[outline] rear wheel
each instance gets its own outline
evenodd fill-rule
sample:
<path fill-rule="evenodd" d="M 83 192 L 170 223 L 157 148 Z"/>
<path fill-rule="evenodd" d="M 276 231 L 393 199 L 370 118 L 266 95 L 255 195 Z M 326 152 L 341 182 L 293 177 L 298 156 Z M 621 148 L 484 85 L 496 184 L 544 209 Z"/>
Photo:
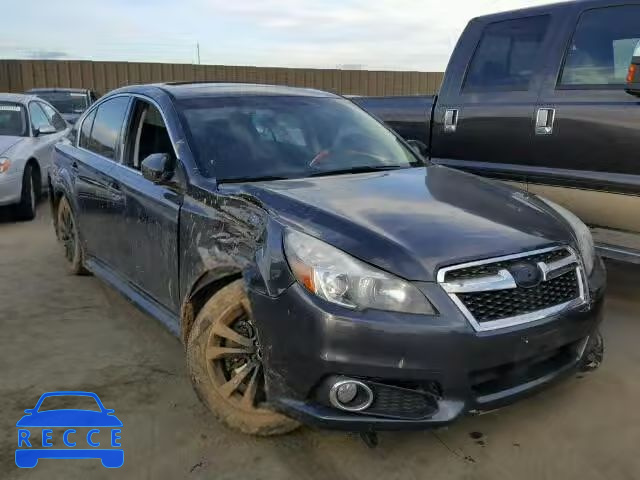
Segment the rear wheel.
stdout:
<path fill-rule="evenodd" d="M 20 201 L 16 207 L 16 215 L 18 219 L 28 221 L 34 219 L 36 214 L 37 198 L 37 192 L 36 177 L 34 169 L 31 164 L 27 164 L 24 171 L 22 183 L 21 197 Z"/>
<path fill-rule="evenodd" d="M 200 399 L 207 405 L 217 418 L 230 427 L 244 433 L 265 436 L 288 433 L 299 426 L 298 422 L 267 408 L 265 404 L 265 384 L 261 350 L 252 316 L 248 298 L 244 290 L 242 280 L 237 280 L 222 289 L 209 300 L 198 314 L 187 343 L 187 364 L 194 388 Z"/>
<path fill-rule="evenodd" d="M 84 256 L 79 239 L 75 217 L 67 199 L 64 195 L 59 202 L 57 210 L 57 236 L 64 248 L 64 253 L 71 273 L 77 275 L 87 274 L 88 272 L 84 266 Z"/>

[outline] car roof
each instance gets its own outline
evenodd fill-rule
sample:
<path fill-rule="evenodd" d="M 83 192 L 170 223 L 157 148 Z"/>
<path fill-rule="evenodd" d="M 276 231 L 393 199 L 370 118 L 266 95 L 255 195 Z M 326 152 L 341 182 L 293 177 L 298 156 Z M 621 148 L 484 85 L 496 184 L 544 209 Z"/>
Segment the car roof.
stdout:
<path fill-rule="evenodd" d="M 295 96 L 325 98 L 338 98 L 338 95 L 315 89 L 292 87 L 277 85 L 246 83 L 208 82 L 170 82 L 153 84 L 129 86 L 115 90 L 110 93 L 142 93 L 151 94 L 162 91 L 177 99 L 183 99 L 207 97 L 230 97 L 253 96 Z"/>
<path fill-rule="evenodd" d="M 0 93 L 0 101 L 5 102 L 13 102 L 23 104 L 27 104 L 31 100 L 42 100 L 37 97 L 38 96 L 26 94 L 4 93 Z"/>
<path fill-rule="evenodd" d="M 26 91 L 27 94 L 34 93 L 61 92 L 80 93 L 87 93 L 89 89 L 79 88 L 59 88 L 34 88 Z"/>

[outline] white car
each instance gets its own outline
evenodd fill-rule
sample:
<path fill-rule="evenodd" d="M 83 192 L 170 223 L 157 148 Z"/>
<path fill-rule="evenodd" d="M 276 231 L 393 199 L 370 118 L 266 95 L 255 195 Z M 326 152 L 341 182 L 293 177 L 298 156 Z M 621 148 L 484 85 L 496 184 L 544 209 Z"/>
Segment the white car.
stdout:
<path fill-rule="evenodd" d="M 47 172 L 51 163 L 54 145 L 67 133 L 69 126 L 56 109 L 44 100 L 32 95 L 10 94 L 0 93 L 0 206 L 10 205 L 14 207 L 16 215 L 21 220 L 32 220 L 35 216 L 37 200 L 46 188 Z"/>

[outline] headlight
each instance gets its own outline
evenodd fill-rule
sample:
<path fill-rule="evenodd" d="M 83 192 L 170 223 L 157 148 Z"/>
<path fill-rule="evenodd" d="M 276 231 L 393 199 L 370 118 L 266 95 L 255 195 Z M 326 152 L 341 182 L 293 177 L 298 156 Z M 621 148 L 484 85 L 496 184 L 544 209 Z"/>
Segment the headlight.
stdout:
<path fill-rule="evenodd" d="M 425 297 L 416 287 L 401 279 L 370 266 L 332 246 L 306 234 L 290 230 L 285 233 L 285 251 L 287 259 L 296 279 L 312 293 L 330 302 L 352 309 L 364 309 L 368 308 L 381 310 L 421 314 L 435 314 L 434 309 Z"/>
<path fill-rule="evenodd" d="M 565 208 L 543 197 L 539 196 L 539 198 L 552 208 L 567 221 L 574 231 L 580 253 L 582 257 L 586 271 L 587 276 L 589 276 L 593 270 L 595 259 L 595 249 L 592 235 L 588 227 L 574 214 Z"/>
<path fill-rule="evenodd" d="M 4 157 L 0 157 L 0 174 L 7 172 L 11 164 L 11 162 L 8 158 Z"/>

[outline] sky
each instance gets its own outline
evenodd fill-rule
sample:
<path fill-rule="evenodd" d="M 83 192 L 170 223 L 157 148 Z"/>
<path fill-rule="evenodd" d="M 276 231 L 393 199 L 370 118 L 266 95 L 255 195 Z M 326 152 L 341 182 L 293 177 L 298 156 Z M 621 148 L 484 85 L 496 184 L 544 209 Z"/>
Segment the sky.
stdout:
<path fill-rule="evenodd" d="M 0 58 L 42 58 L 197 63 L 197 43 L 200 47 L 200 63 L 209 64 L 328 68 L 358 68 L 377 70 L 443 71 L 458 38 L 468 21 L 475 16 L 552 2 L 545 0 L 241 0 L 68 0 L 53 2 L 49 0 L 5 0 L 0 31 Z"/>

